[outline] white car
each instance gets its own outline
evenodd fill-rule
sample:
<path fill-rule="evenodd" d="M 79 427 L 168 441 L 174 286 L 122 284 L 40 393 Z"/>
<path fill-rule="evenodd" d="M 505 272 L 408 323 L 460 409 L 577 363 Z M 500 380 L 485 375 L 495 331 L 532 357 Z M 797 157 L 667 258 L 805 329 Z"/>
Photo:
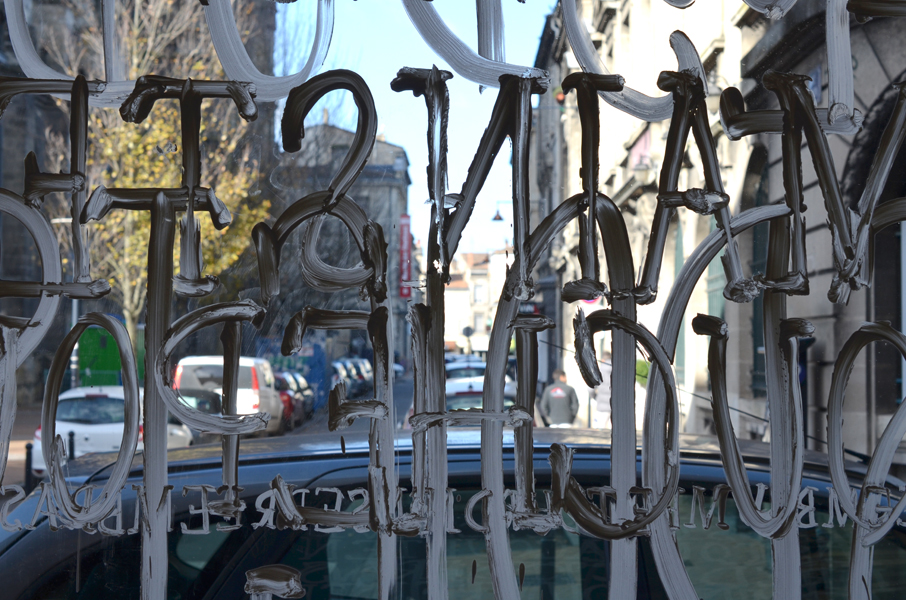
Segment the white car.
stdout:
<path fill-rule="evenodd" d="M 474 377 L 452 378 L 447 380 L 445 385 L 446 409 L 451 410 L 474 408 L 480 408 L 482 404 L 484 377 Z M 505 375 L 504 396 L 505 407 L 513 406 L 516 398 L 515 384 L 509 377 Z"/>
<path fill-rule="evenodd" d="M 482 408 L 484 376 L 449 377 L 449 371 L 445 385 L 446 411 Z M 514 405 L 516 400 L 516 384 L 509 377 L 505 375 L 504 398 L 504 407 L 508 408 Z M 409 410 L 401 425 L 403 429 L 410 429 L 409 420 L 414 414 L 414 405 Z"/>
<path fill-rule="evenodd" d="M 270 417 L 266 430 L 266 434 L 282 434 L 284 421 L 281 417 L 283 413 L 283 403 L 275 387 L 275 377 L 269 361 L 263 358 L 247 357 L 240 357 L 239 364 L 237 399 L 237 414 L 269 413 Z M 200 389 L 209 390 L 222 395 L 223 381 L 223 356 L 191 356 L 181 359 L 178 363 L 174 379 L 174 388 Z"/>
<path fill-rule="evenodd" d="M 445 364 L 445 377 L 448 381 L 452 379 L 468 378 L 483 377 L 486 370 L 486 362 L 478 360 L 460 360 L 451 362 Z"/>
<path fill-rule="evenodd" d="M 119 451 L 124 429 L 124 388 L 120 386 L 96 386 L 75 388 L 60 394 L 56 415 L 56 434 L 63 437 L 67 455 L 63 456 L 61 462 L 65 463 L 69 450 L 69 431 L 74 432 L 74 456 L 78 457 L 93 452 Z M 173 419 L 168 424 L 167 448 L 185 447 L 192 444 L 192 432 L 188 427 Z M 35 432 L 32 456 L 32 472 L 42 478 L 47 470 L 43 455 L 41 426 Z M 142 435 L 140 430 L 138 446 L 140 452 L 143 448 Z"/>
<path fill-rule="evenodd" d="M 483 380 L 487 366 L 485 362 L 471 358 L 468 360 L 463 360 L 447 363 L 445 364 L 446 394 L 448 397 L 457 393 L 462 393 L 460 387 L 454 387 L 451 393 L 451 385 L 456 386 L 459 380 L 478 380 L 477 385 L 472 383 L 469 387 L 476 388 L 480 394 L 483 387 Z M 516 397 L 516 382 L 509 375 L 505 375 L 505 384 L 504 393 L 505 397 Z"/>

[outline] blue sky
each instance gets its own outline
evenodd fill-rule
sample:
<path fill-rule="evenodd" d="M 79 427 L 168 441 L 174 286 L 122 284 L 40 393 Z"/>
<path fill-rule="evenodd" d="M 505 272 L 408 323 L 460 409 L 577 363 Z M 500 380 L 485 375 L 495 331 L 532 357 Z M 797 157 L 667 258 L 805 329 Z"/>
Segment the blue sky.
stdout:
<path fill-rule="evenodd" d="M 410 22 L 401 2 L 393 0 L 336 0 L 335 28 L 332 43 L 323 69 L 348 68 L 363 75 L 373 94 L 379 118 L 379 132 L 386 136 L 386 141 L 404 147 L 410 160 L 409 212 L 412 218 L 412 231 L 417 239 L 426 240 L 430 215 L 426 182 L 427 150 L 427 116 L 424 100 L 408 93 L 398 94 L 390 90 L 390 82 L 401 67 L 429 68 L 435 63 L 440 69 L 453 70 L 426 45 Z M 497 89 L 487 89 L 481 94 L 477 85 L 454 73 L 454 77 L 448 84 L 450 92 L 449 147 L 449 186 L 451 191 L 459 191 L 496 99 Z M 461 251 L 486 251 L 503 247 L 512 238 L 511 217 L 511 173 L 509 165 L 509 150 L 505 147 L 500 153 L 482 192 L 460 247 Z M 503 0 L 506 34 L 506 58 L 509 63 L 533 65 L 546 15 L 552 11 L 555 0 L 527 0 L 525 4 L 512 0 Z M 477 30 L 474 3 L 463 0 L 433 0 L 434 5 L 450 29 L 472 48 L 476 49 Z M 312 0 L 306 7 L 302 2 L 278 6 L 281 11 L 290 11 L 289 23 L 305 17 L 315 4 Z M 492 218 L 499 208 L 505 222 L 493 222 Z M 299 48 L 299 60 L 304 61 L 309 48 Z M 351 114 L 347 114 L 347 124 L 354 123 L 354 105 Z"/>

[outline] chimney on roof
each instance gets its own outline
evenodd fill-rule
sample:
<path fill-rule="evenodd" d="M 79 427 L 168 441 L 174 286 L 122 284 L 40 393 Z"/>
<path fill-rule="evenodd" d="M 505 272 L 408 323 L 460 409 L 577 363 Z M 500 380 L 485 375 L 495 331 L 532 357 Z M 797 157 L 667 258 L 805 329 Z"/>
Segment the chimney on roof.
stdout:
<path fill-rule="evenodd" d="M 325 125 L 329 124 L 329 112 L 327 108 L 323 108 L 322 119 L 322 123 Z"/>

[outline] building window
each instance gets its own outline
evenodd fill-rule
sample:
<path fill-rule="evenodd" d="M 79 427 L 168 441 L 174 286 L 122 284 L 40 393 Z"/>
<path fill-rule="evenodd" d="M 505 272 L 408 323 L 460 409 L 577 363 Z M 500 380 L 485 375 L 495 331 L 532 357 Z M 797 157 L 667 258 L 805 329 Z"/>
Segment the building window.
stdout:
<path fill-rule="evenodd" d="M 486 286 L 482 283 L 477 283 L 474 285 L 473 296 L 473 300 L 474 304 L 485 304 L 487 301 L 487 297 Z"/>

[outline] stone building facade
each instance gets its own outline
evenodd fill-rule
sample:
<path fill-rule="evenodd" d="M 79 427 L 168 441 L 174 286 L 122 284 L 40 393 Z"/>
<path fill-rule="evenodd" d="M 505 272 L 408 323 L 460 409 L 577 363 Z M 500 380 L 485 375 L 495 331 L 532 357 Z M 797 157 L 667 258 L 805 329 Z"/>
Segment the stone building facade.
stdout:
<path fill-rule="evenodd" d="M 742 34 L 734 20 L 744 4 L 728 2 L 698 4 L 681 11 L 661 2 L 577 0 L 578 13 L 607 71 L 624 75 L 628 86 L 654 97 L 665 95 L 656 85 L 659 72 L 678 68 L 668 41 L 671 33 L 682 29 L 699 51 L 709 84 L 709 120 L 721 165 L 723 183 L 735 211 L 744 185 L 747 149 L 732 144 L 722 135 L 717 107 L 720 90 L 739 83 Z M 657 202 L 657 186 L 670 121 L 645 123 L 599 100 L 601 117 L 599 154 L 601 191 L 613 199 L 622 212 L 629 235 L 637 273 L 646 257 L 652 219 Z M 581 129 L 575 93 L 564 93 L 559 84 L 568 74 L 582 71 L 567 40 L 560 3 L 547 20 L 534 65 L 551 72 L 553 92 L 539 97 L 533 130 L 537 193 L 552 206 L 581 191 Z M 719 263 L 710 267 L 708 277 L 700 281 L 685 314 L 675 360 L 684 430 L 694 432 L 709 431 L 711 423 L 706 357 L 707 341 L 692 334 L 691 319 L 698 313 L 724 314 L 724 276 Z M 655 332 L 676 272 L 714 226 L 714 219 L 680 209 L 670 224 L 655 301 L 638 307 L 639 321 Z M 559 360 L 572 384 L 584 387 L 574 358 L 572 321 L 579 307 L 587 313 L 604 306 L 602 302 L 561 304 L 549 315 L 557 321 Z M 577 256 L 579 241 L 578 223 L 571 224 L 553 247 L 549 263 L 557 275 L 557 289 L 581 276 Z M 690 136 L 679 180 L 679 189 L 704 187 L 701 158 Z M 763 430 L 760 420 L 751 421 L 737 413 L 744 422 L 736 425 L 759 436 Z M 764 414 L 737 396 L 731 399 L 733 406 L 757 414 Z M 607 281 L 606 264 L 602 257 L 602 277 Z M 604 335 L 599 350 L 609 346 Z M 650 48 L 646 53 L 632 51 L 640 47 Z"/>
<path fill-rule="evenodd" d="M 388 143 L 380 135 L 366 165 L 347 194 L 365 211 L 367 217 L 381 225 L 387 245 L 388 264 L 387 281 L 391 296 L 395 338 L 400 360 L 406 361 L 409 356 L 407 312 L 409 302 L 420 302 L 421 291 L 418 285 L 420 274 L 413 237 L 408 233 L 408 266 L 403 270 L 401 222 L 408 217 L 409 160 L 403 147 Z M 306 127 L 302 148 L 298 153 L 281 153 L 279 166 L 271 178 L 271 185 L 277 189 L 277 195 L 286 205 L 312 192 L 326 189 L 346 155 L 354 138 L 355 133 L 325 122 Z M 307 289 L 294 273 L 292 261 L 286 261 L 286 279 L 296 281 L 294 297 L 278 309 L 287 319 L 307 304 L 334 309 L 356 309 L 361 301 L 355 293 L 345 292 L 327 295 Z M 322 227 L 318 249 L 324 261 L 337 266 L 350 267 L 360 261 L 359 254 L 345 227 L 335 218 L 327 217 Z M 285 257 L 298 255 L 297 249 L 302 242 L 299 235 L 295 235 L 282 252 Z M 366 332 L 355 332 L 348 341 L 357 350 L 365 338 L 358 342 L 352 341 Z M 343 343 L 335 344 L 337 355 L 327 358 L 338 358 L 346 348 Z M 286 207 L 275 204 L 271 209 L 278 213 Z M 281 316 L 275 322 L 286 322 Z M 347 332 L 329 332 L 338 335 Z"/>
<path fill-rule="evenodd" d="M 661 2 L 578 0 L 579 14 L 609 72 L 626 75 L 626 84 L 652 96 L 663 94 L 653 87 L 659 71 L 677 68 L 666 39 L 674 29 L 685 31 L 696 47 L 707 76 L 709 119 L 732 215 L 760 205 L 784 203 L 780 135 L 764 134 L 731 141 L 725 134 L 718 115 L 719 93 L 732 86 L 741 90 L 747 110 L 778 109 L 777 98 L 760 83 L 767 67 L 810 76 L 809 88 L 819 108 L 827 108 L 828 72 L 825 39 L 825 2 L 801 0 L 780 20 L 771 22 L 739 1 L 698 4 L 679 11 Z M 809 295 L 788 298 L 789 315 L 809 319 L 816 327 L 814 338 L 802 344 L 800 375 L 809 448 L 825 450 L 827 395 L 836 358 L 844 342 L 864 321 L 886 320 L 903 329 L 903 267 L 900 226 L 892 226 L 875 234 L 874 287 L 853 292 L 847 304 L 833 304 L 825 297 L 834 274 L 825 202 L 806 146 L 802 149 Z M 723 317 L 729 324 L 728 391 L 738 436 L 760 438 L 765 435 L 766 394 L 762 312 L 763 296 L 745 305 L 724 300 L 722 292 L 726 279 L 717 260 L 698 284 L 685 316 L 674 362 L 686 432 L 711 431 L 710 392 L 705 360 L 707 340 L 693 334 L 690 320 L 699 312 Z M 891 84 L 906 78 L 905 36 L 895 19 L 877 18 L 865 23 L 850 20 L 857 120 L 865 119 L 848 133 L 827 135 L 844 200 L 855 210 L 897 95 Z M 646 124 L 601 102 L 600 189 L 620 207 L 630 233 L 636 267 L 644 259 L 669 120 Z M 554 204 L 580 191 L 580 126 L 574 95 L 555 92 L 540 97 L 533 130 L 538 194 Z M 855 451 L 870 452 L 904 394 L 903 362 L 893 348 L 880 344 L 864 354 L 850 381 L 846 407 L 846 446 Z M 660 295 L 652 304 L 638 307 L 640 320 L 652 331 L 657 328 L 666 294 L 683 262 L 714 226 L 714 219 L 680 209 L 670 226 L 659 283 Z M 555 83 L 581 69 L 567 44 L 560 4 L 546 22 L 535 65 L 549 70 Z M 739 254 L 747 275 L 765 272 L 767 225 L 761 225 L 738 237 Z M 560 286 L 577 275 L 578 228 L 572 227 L 554 247 L 551 258 Z M 680 177 L 680 189 L 702 187 L 701 160 L 690 139 Z M 573 366 L 570 321 L 577 307 L 565 305 L 556 317 L 563 347 L 562 364 Z M 904 196 L 906 155 L 899 153 L 880 201 Z M 650 39 L 650 53 L 629 53 L 630 41 L 638 49 L 641 39 Z"/>
<path fill-rule="evenodd" d="M 831 304 L 826 295 L 833 278 L 831 239 L 823 195 L 807 147 L 802 148 L 802 180 L 805 204 L 807 265 L 811 295 L 788 298 L 789 315 L 808 319 L 816 326 L 814 340 L 800 358 L 809 447 L 825 451 L 827 398 L 835 360 L 846 340 L 866 321 L 888 321 L 903 331 L 903 290 L 902 227 L 898 224 L 875 233 L 874 285 L 852 293 L 847 304 Z M 850 20 L 856 118 L 861 120 L 861 130 L 827 136 L 844 202 L 855 212 L 882 135 L 894 109 L 896 94 L 891 84 L 906 79 L 906 38 L 900 21 L 881 17 L 862 23 Z M 810 76 L 810 87 L 818 107 L 828 107 L 827 51 L 824 38 L 825 3 L 814 0 L 800 0 L 781 22 L 767 23 L 748 13 L 738 21 L 746 43 L 740 65 L 747 110 L 778 108 L 776 97 L 758 84 L 767 66 Z M 902 359 L 892 347 L 879 343 L 861 355 L 847 387 L 844 430 L 846 448 L 869 454 L 904 396 Z M 735 143 L 748 145 L 749 156 L 746 168 L 751 184 L 743 195 L 741 208 L 784 202 L 780 135 L 761 135 Z M 747 366 L 761 336 L 757 304 L 728 307 L 727 319 L 734 330 L 738 330 L 736 378 L 740 395 L 759 388 L 763 375 Z M 906 194 L 906 152 L 899 152 L 881 197 L 881 204 Z M 757 266 L 765 259 L 758 249 L 766 232 L 755 230 L 754 242 L 740 248 Z"/>

